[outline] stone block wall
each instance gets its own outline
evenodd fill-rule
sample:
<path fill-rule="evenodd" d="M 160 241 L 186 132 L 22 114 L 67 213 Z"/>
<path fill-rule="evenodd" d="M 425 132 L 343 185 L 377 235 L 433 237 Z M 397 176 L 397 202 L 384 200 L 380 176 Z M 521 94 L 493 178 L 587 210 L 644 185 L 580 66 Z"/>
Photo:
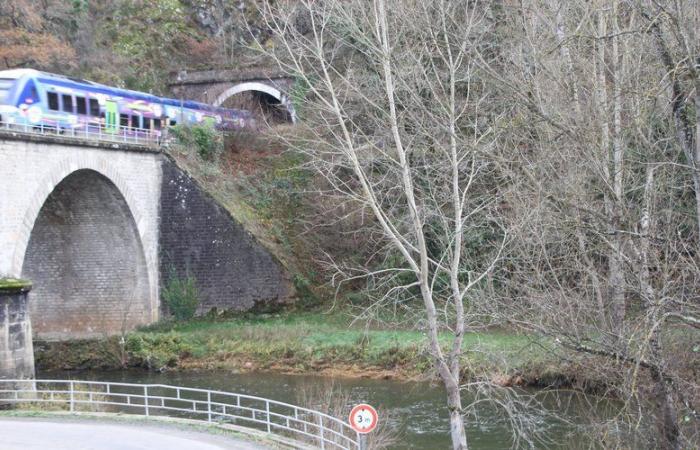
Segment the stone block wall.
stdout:
<path fill-rule="evenodd" d="M 58 339 L 116 334 L 150 322 L 152 316 L 146 263 L 137 228 L 125 200 L 116 187 L 107 178 L 92 170 L 77 170 L 60 182 L 46 200 L 35 222 L 27 248 L 22 275 L 34 281 L 30 310 L 35 334 L 43 339 Z"/>
<path fill-rule="evenodd" d="M 63 339 L 97 336 L 119 332 L 125 323 L 128 329 L 138 324 L 157 322 L 159 309 L 158 234 L 162 155 L 154 149 L 123 144 L 96 143 L 73 137 L 23 134 L 0 130 L 0 211 L 0 277 L 30 278 L 34 285 L 30 303 L 33 331 L 41 339 Z"/>
<path fill-rule="evenodd" d="M 174 270 L 181 279 L 189 275 L 195 277 L 201 301 L 199 313 L 203 313 L 215 308 L 219 310 L 245 310 L 257 307 L 268 307 L 289 301 L 292 290 L 287 274 L 278 261 L 262 246 L 220 205 L 172 161 L 165 158 L 162 167 L 160 245 L 160 270 L 162 287 L 167 283 L 169 274 Z"/>
<path fill-rule="evenodd" d="M 28 309 L 28 296 L 30 284 L 22 282 L 18 283 L 13 279 L 10 287 L 6 286 L 8 280 L 0 280 L 0 379 L 30 379 L 35 377 L 31 322 Z"/>

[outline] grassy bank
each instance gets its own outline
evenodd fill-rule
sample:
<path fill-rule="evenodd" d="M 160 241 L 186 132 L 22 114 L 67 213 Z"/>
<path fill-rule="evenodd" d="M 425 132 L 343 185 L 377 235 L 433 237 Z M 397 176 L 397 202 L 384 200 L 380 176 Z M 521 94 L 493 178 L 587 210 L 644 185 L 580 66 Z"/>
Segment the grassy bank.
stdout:
<path fill-rule="evenodd" d="M 433 376 L 425 338 L 420 331 L 389 329 L 369 329 L 352 326 L 345 315 L 309 312 L 252 316 L 229 319 L 199 319 L 184 323 L 157 324 L 119 337 L 72 342 L 36 343 L 37 365 L 42 370 L 69 369 L 116 369 L 126 367 L 142 367 L 154 370 L 226 369 L 239 372 L 261 370 L 301 373 L 323 373 L 341 376 L 360 376 L 410 379 Z M 487 377 L 503 383 L 544 384 L 567 383 L 576 378 L 577 369 L 572 362 L 565 363 L 553 355 L 548 344 L 531 336 L 500 331 L 490 331 L 465 335 L 464 351 L 464 380 Z M 444 335 L 445 343 L 449 342 L 449 335 Z"/>

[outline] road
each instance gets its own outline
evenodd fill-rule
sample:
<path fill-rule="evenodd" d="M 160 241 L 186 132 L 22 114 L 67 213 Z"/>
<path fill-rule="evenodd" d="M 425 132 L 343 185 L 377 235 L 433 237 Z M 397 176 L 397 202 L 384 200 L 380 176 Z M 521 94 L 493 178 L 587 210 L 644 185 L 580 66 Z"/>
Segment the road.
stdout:
<path fill-rule="evenodd" d="M 263 450 L 267 447 L 229 436 L 212 434 L 202 431 L 190 430 L 185 427 L 151 422 L 143 423 L 110 423 L 106 421 L 90 420 L 31 418 L 4 418 L 0 419 L 0 450 L 185 450 Z"/>

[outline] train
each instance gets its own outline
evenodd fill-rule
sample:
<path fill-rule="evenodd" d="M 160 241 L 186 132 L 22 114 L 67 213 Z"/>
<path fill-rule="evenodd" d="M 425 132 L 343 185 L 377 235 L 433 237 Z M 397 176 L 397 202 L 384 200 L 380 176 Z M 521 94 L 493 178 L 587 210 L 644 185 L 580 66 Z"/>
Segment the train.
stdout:
<path fill-rule="evenodd" d="M 253 124 L 254 118 L 249 111 L 216 107 L 195 101 L 173 99 L 136 91 L 108 86 L 85 80 L 29 69 L 0 70 L 0 125 L 53 128 L 62 132 L 79 129 L 97 129 L 106 133 L 143 133 L 160 136 L 170 127 L 178 125 L 210 125 L 218 129 L 226 130 L 239 129 Z"/>

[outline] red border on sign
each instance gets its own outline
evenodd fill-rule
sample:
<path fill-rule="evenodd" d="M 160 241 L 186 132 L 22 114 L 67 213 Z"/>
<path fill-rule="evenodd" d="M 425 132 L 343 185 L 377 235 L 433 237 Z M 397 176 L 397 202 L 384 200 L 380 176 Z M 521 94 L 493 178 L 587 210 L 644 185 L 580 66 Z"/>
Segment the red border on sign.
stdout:
<path fill-rule="evenodd" d="M 357 432 L 363 434 L 369 433 L 375 429 L 378 423 L 378 416 L 377 412 L 371 405 L 367 404 L 357 404 L 351 411 L 349 415 L 349 423 L 352 428 Z M 362 429 L 356 428 L 353 418 L 361 409 L 365 409 L 369 411 L 373 418 L 373 422 L 370 428 Z"/>

